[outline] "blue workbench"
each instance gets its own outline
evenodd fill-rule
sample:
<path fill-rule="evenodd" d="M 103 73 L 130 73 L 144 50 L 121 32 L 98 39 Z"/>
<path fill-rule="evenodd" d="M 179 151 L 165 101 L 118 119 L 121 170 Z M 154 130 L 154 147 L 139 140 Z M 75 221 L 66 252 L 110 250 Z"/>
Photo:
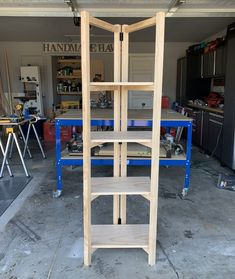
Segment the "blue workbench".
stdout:
<path fill-rule="evenodd" d="M 182 191 L 182 195 L 185 196 L 189 190 L 190 172 L 191 146 L 192 142 L 192 119 L 189 118 L 177 112 L 170 110 L 163 109 L 161 115 L 161 127 L 185 127 L 187 130 L 187 138 L 186 151 L 184 155 L 174 156 L 171 158 L 160 158 L 160 166 L 180 166 L 185 167 L 185 177 L 184 186 Z M 61 153 L 60 127 L 65 126 L 82 126 L 82 110 L 71 110 L 55 118 L 56 132 L 56 161 L 57 183 L 57 188 L 54 194 L 55 197 L 60 196 L 62 191 L 62 166 L 82 166 L 83 161 L 81 156 L 71 156 Z M 152 127 L 152 110 L 129 110 L 128 115 L 128 127 Z M 91 126 L 113 126 L 113 111 L 110 109 L 95 109 L 91 111 Z M 151 158 L 128 158 L 127 165 L 132 166 L 147 166 L 151 165 Z M 113 165 L 113 158 L 103 158 L 96 157 L 91 160 L 92 165 L 103 166 Z"/>

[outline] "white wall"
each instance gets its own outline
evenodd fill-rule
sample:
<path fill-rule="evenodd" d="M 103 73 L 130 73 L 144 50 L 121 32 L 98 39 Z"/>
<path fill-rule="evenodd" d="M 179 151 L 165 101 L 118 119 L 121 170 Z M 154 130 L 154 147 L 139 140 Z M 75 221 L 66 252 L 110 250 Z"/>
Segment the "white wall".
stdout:
<path fill-rule="evenodd" d="M 30 64 L 37 64 L 40 66 L 42 79 L 42 89 L 45 96 L 44 99 L 44 108 L 47 112 L 51 107 L 53 103 L 53 91 L 51 55 L 43 53 L 42 48 L 42 42 L 0 42 L 0 69 L 2 77 L 4 93 L 8 91 L 7 86 L 5 64 L 5 49 L 7 52 L 9 63 L 11 83 L 12 85 L 12 92 L 18 93 L 23 91 L 23 87 L 19 79 L 20 71 L 19 73 L 20 66 Z M 193 43 L 165 43 L 164 66 L 163 94 L 170 97 L 170 101 L 174 101 L 176 88 L 176 75 L 177 59 L 185 55 L 186 48 Z M 105 81 L 111 81 L 113 76 L 113 54 L 92 54 L 93 58 L 103 59 L 105 64 Z M 130 53 L 154 53 L 154 43 L 130 43 Z"/>

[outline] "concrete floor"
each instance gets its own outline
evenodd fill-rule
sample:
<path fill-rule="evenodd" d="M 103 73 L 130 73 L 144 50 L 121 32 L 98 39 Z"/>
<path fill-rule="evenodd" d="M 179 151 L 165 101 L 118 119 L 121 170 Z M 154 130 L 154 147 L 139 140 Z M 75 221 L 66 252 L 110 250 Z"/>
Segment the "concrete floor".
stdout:
<path fill-rule="evenodd" d="M 160 188 L 158 224 L 157 263 L 155 267 L 149 267 L 147 263 L 147 254 L 142 250 L 138 249 L 98 250 L 93 254 L 91 267 L 87 268 L 83 266 L 82 189 L 82 169 L 66 167 L 63 172 L 64 193 L 59 199 L 52 199 L 52 192 L 56 184 L 54 151 L 51 147 L 47 149 L 48 160 L 42 160 L 40 154 L 36 154 L 33 161 L 26 160 L 33 178 L 22 193 L 0 219 L 0 279 L 21 279 L 104 278 L 110 278 L 173 279 L 177 278 L 194 279 L 208 279 L 235 278 L 235 192 L 217 189 L 216 184 L 219 171 L 225 173 L 230 171 L 221 167 L 217 161 L 199 152 L 197 148 L 193 148 L 192 157 L 191 189 L 186 199 L 182 200 L 179 195 L 183 185 L 184 169 L 173 167 L 160 169 Z M 140 197 L 130 197 L 128 201 L 128 223 L 145 223 L 148 219 L 148 202 Z M 112 199 L 108 197 L 101 197 L 93 202 L 92 223 L 110 223 L 112 219 Z M 129 171 L 129 175 L 148 175 L 151 171 L 145 167 L 132 167 Z M 111 175 L 112 168 L 93 168 L 93 176 Z M 21 171 L 21 167 L 17 162 L 13 167 L 16 173 Z"/>

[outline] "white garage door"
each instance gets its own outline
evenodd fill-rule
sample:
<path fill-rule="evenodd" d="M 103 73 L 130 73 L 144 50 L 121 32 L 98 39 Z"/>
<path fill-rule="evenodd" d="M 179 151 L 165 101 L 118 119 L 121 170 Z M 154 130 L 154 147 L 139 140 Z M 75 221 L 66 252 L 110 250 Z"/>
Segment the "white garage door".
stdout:
<path fill-rule="evenodd" d="M 152 54 L 140 54 L 136 55 L 130 55 L 129 80 L 132 81 L 153 82 L 154 66 L 154 55 Z M 129 94 L 129 108 L 132 109 L 138 109 L 143 108 L 148 109 L 152 109 L 152 105 L 153 101 L 152 94 L 151 92 L 141 91 L 130 91 Z"/>

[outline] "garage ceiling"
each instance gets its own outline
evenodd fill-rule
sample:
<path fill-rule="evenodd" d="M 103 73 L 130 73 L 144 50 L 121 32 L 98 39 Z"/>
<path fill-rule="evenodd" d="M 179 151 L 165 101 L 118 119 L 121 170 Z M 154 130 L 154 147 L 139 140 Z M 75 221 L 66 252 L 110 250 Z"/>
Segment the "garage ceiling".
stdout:
<path fill-rule="evenodd" d="M 235 21 L 235 0 L 50 0 L 32 1 L 22 0 L 0 0 L 0 41 L 79 41 L 80 28 L 74 26 L 72 16 L 79 16 L 79 10 L 84 9 L 90 11 L 92 15 L 100 17 L 112 23 L 132 23 L 147 17 L 151 16 L 158 11 L 165 11 L 167 15 L 166 22 L 166 41 L 171 42 L 199 42 L 216 33 L 226 29 L 227 25 Z M 139 31 L 130 38 L 133 41 L 137 41 L 141 42 L 154 40 L 154 30 L 150 28 L 149 33 Z M 110 41 L 110 34 L 95 28 L 91 30 L 93 40 L 106 41 Z"/>
<path fill-rule="evenodd" d="M 71 8 L 66 4 L 70 1 L 77 10 L 85 9 L 91 12 L 93 16 L 108 17 L 147 17 L 151 16 L 158 11 L 163 11 L 167 12 L 170 11 L 167 16 L 180 17 L 233 17 L 235 14 L 235 0 L 46 0 L 42 0 L 38 1 L 34 0 L 0 0 L 0 16 L 40 16 L 71 17 Z"/>
<path fill-rule="evenodd" d="M 71 18 L 19 17 L 0 17 L 0 41 L 79 41 L 80 28 L 73 25 L 73 18 Z M 235 21 L 235 18 L 224 18 L 166 18 L 166 42 L 199 42 L 212 35 L 226 29 L 227 25 L 234 21 Z M 139 31 L 130 35 L 130 41 L 141 42 L 147 42 L 154 41 L 154 28 L 149 28 L 149 30 Z M 112 35 L 104 30 L 93 28 L 91 31 L 92 39 L 98 41 L 108 41 L 112 40 Z M 103 19 L 113 23 L 132 23 L 142 19 L 140 18 L 105 18 Z"/>

